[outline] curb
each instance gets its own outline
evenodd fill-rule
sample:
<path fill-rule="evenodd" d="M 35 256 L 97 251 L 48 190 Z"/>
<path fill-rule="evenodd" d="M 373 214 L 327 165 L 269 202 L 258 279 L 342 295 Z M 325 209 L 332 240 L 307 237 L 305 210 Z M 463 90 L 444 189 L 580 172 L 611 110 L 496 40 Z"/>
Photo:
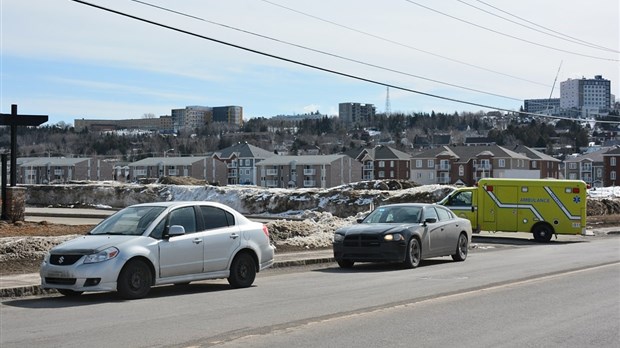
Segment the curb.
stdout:
<path fill-rule="evenodd" d="M 5 299 L 40 295 L 57 294 L 58 292 L 53 289 L 44 289 L 39 285 L 28 285 L 26 286 L 19 286 L 7 288 L 0 288 L 0 299 L 5 300 Z M 284 268 L 289 267 L 311 265 L 316 264 L 333 262 L 335 261 L 333 257 L 326 257 L 322 258 L 313 258 L 294 260 L 275 262 L 271 268 Z"/>

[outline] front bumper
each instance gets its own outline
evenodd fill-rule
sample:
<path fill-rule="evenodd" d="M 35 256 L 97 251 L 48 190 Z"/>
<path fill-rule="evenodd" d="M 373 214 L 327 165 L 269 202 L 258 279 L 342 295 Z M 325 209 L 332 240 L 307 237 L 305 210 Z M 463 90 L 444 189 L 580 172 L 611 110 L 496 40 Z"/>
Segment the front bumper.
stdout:
<path fill-rule="evenodd" d="M 40 271 L 41 283 L 41 287 L 45 289 L 64 289 L 76 291 L 117 291 L 117 279 L 124 262 L 121 258 L 117 258 L 97 263 L 87 264 L 82 263 L 82 259 L 72 265 L 64 265 L 66 266 L 55 265 L 45 261 L 41 265 Z"/>
<path fill-rule="evenodd" d="M 338 260 L 344 260 L 356 262 L 402 262 L 404 259 L 407 246 L 405 241 L 401 241 L 397 242 L 380 242 L 370 246 L 358 245 L 348 245 L 342 242 L 333 242 L 334 259 Z"/>

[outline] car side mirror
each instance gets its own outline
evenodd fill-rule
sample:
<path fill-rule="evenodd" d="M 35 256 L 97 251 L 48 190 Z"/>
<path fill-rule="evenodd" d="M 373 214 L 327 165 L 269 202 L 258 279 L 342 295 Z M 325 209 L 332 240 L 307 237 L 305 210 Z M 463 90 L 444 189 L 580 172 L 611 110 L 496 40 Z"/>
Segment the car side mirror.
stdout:
<path fill-rule="evenodd" d="M 424 221 L 424 225 L 428 224 L 429 223 L 434 223 L 438 220 L 435 218 L 426 218 Z"/>
<path fill-rule="evenodd" d="M 365 218 L 359 218 L 355 221 L 358 223 L 362 223 L 364 219 Z"/>
<path fill-rule="evenodd" d="M 171 227 L 170 225 L 167 235 L 169 237 L 171 237 L 183 235 L 185 234 L 185 230 L 183 226 L 179 225 L 172 225 Z"/>

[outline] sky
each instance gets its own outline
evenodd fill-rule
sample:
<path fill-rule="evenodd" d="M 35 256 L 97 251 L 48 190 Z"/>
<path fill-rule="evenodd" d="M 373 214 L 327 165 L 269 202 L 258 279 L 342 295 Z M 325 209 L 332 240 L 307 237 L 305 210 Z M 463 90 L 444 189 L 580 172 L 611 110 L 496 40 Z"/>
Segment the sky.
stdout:
<path fill-rule="evenodd" d="M 94 4 L 180 30 L 176 31 L 68 0 L 0 0 L 1 19 L 0 28 L 0 112 L 10 114 L 11 104 L 18 104 L 18 114 L 49 115 L 49 124 L 73 123 L 75 119 L 119 119 L 140 118 L 147 114 L 170 115 L 171 110 L 192 105 L 211 106 L 239 105 L 243 107 L 245 119 L 317 112 L 337 116 L 339 102 L 374 103 L 378 113 L 386 112 L 388 84 L 390 112 L 475 112 L 499 109 L 518 110 L 524 99 L 559 97 L 560 81 L 598 75 L 611 81 L 612 93 L 620 99 L 620 7 L 618 0 L 519 0 L 328 0 L 193 0 L 175 1 L 87 0 Z"/>

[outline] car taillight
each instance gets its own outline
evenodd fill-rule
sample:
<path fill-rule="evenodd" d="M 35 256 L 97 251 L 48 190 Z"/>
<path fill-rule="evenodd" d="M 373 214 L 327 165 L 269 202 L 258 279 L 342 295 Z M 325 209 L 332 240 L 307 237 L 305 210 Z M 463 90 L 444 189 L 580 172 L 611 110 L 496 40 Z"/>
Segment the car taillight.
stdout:
<path fill-rule="evenodd" d="M 263 225 L 263 233 L 267 236 L 265 237 L 269 238 L 269 233 L 268 229 L 266 225 Z"/>

